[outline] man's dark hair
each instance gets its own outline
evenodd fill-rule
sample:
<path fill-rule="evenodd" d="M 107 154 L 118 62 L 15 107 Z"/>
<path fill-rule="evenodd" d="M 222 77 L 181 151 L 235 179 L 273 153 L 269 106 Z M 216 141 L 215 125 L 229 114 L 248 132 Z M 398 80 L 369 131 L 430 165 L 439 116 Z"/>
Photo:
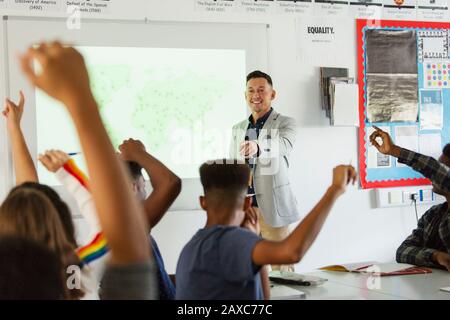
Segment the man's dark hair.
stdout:
<path fill-rule="evenodd" d="M 273 86 L 272 77 L 267 74 L 261 71 L 257 70 L 252 72 L 247 75 L 247 82 L 252 79 L 257 78 L 262 78 L 266 79 L 270 86 Z"/>
<path fill-rule="evenodd" d="M 134 182 L 135 181 L 139 179 L 139 178 L 143 176 L 142 173 L 142 168 L 138 163 L 131 161 L 127 161 L 126 163 L 130 174 Z"/>
<path fill-rule="evenodd" d="M 445 144 L 447 145 L 443 148 L 443 153 L 446 157 L 450 159 L 450 143 L 449 144 Z"/>
<path fill-rule="evenodd" d="M 238 163 L 237 160 L 231 160 L 221 159 L 205 163 L 200 168 L 200 178 L 206 196 L 213 194 L 218 195 L 221 200 L 233 201 L 248 188 L 250 177 L 250 169 L 246 164 Z"/>
<path fill-rule="evenodd" d="M 51 202 L 55 208 L 59 216 L 68 239 L 76 248 L 78 246 L 76 241 L 75 234 L 75 230 L 72 217 L 71 212 L 67 204 L 61 198 L 55 190 L 50 187 L 46 185 L 34 182 L 25 182 L 18 186 L 13 189 L 26 188 L 37 190 L 45 194 Z"/>
<path fill-rule="evenodd" d="M 61 271 L 62 269 L 61 262 L 56 254 L 42 245 L 31 240 L 13 236 L 5 236 L 0 238 L 0 300 L 60 300 L 65 298 L 64 281 Z"/>

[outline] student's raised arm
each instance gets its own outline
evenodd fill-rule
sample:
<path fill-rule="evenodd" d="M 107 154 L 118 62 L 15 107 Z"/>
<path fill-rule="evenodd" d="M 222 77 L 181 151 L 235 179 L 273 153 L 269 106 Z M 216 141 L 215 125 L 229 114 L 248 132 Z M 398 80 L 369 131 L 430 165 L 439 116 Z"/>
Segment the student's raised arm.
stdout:
<path fill-rule="evenodd" d="M 20 124 L 24 109 L 25 99 L 22 91 L 20 91 L 20 96 L 19 103 L 17 104 L 7 98 L 5 102 L 5 107 L 2 113 L 7 121 L 7 128 L 10 139 L 12 149 L 16 186 L 25 182 L 38 182 L 38 177 L 37 172 L 25 140 Z"/>
<path fill-rule="evenodd" d="M 21 59 L 23 71 L 33 84 L 64 104 L 75 124 L 87 164 L 91 180 L 91 189 L 102 229 L 107 240 L 111 253 L 111 264 L 116 265 L 124 265 L 142 263 L 150 259 L 150 250 L 146 232 L 146 222 L 143 215 L 142 208 L 134 197 L 125 169 L 117 157 L 101 120 L 98 108 L 90 88 L 89 80 L 83 57 L 74 48 L 64 47 L 59 43 L 55 42 L 50 44 L 43 43 L 38 47 L 31 47 Z M 36 74 L 32 67 L 34 58 L 38 61 L 42 69 L 40 74 Z"/>
<path fill-rule="evenodd" d="M 128 139 L 122 143 L 119 147 L 123 160 L 136 162 L 142 167 L 143 167 L 149 176 L 151 185 L 153 190 L 144 202 L 145 212 L 149 227 L 152 228 L 159 222 L 181 191 L 181 179 L 170 170 L 162 163 L 147 152 L 141 141 L 132 139 Z"/>
<path fill-rule="evenodd" d="M 351 166 L 346 165 L 342 165 L 335 168 L 333 172 L 333 181 L 323 197 L 306 217 L 286 239 L 280 242 L 274 242 L 265 240 L 258 242 L 254 248 L 252 256 L 253 261 L 256 265 L 279 264 L 289 264 L 299 262 L 313 243 L 320 231 L 331 209 L 336 201 L 345 191 L 347 186 L 350 182 L 355 183 L 357 176 L 355 169 Z"/>
<path fill-rule="evenodd" d="M 402 148 L 394 144 L 389 134 L 386 132 L 374 126 L 375 130 L 370 136 L 370 140 L 373 146 L 381 153 L 398 158 L 398 161 L 411 167 L 432 181 L 434 185 L 445 192 L 450 193 L 450 168 L 444 164 L 433 158 L 407 149 Z M 382 144 L 378 143 L 377 138 L 381 138 Z"/>

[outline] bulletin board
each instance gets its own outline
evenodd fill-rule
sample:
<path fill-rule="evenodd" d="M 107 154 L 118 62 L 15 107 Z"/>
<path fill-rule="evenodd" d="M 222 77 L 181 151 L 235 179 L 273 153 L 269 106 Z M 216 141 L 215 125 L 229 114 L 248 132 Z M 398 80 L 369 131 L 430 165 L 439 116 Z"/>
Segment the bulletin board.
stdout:
<path fill-rule="evenodd" d="M 374 125 L 388 132 L 396 145 L 438 158 L 444 145 L 450 142 L 450 23 L 441 23 L 410 21 L 372 20 L 357 20 L 357 41 L 359 92 L 359 163 L 361 183 L 363 189 L 388 187 L 411 186 L 430 184 L 430 181 L 411 168 L 399 163 L 395 158 L 380 154 L 370 143 L 368 138 L 373 130 Z"/>

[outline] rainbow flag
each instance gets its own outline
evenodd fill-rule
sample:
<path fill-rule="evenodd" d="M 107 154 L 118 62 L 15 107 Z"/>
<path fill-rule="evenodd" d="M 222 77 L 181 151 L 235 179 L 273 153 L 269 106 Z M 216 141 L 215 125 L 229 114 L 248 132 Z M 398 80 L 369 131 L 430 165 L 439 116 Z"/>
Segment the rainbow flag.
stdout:
<path fill-rule="evenodd" d="M 85 246 L 81 247 L 76 250 L 78 256 L 83 263 L 88 264 L 95 260 L 97 260 L 108 252 L 108 248 L 106 239 L 104 237 L 102 232 L 99 232 L 93 240 L 93 241 Z"/>
<path fill-rule="evenodd" d="M 74 161 L 75 160 L 70 159 L 64 164 L 63 168 L 70 174 L 75 178 L 88 190 L 89 190 L 88 183 L 88 179 L 86 175 L 80 170 Z"/>

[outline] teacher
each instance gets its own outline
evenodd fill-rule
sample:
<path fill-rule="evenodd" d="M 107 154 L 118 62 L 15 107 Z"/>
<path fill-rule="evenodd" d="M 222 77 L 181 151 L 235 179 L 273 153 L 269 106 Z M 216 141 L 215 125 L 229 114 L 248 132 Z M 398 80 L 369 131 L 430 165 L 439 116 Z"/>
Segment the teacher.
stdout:
<path fill-rule="evenodd" d="M 252 172 L 252 180 L 248 189 L 248 193 L 252 198 L 252 207 L 258 213 L 260 230 L 262 237 L 268 240 L 280 241 L 285 239 L 290 233 L 289 225 L 299 220 L 300 216 L 296 207 L 297 203 L 290 186 L 288 170 L 289 166 L 289 156 L 293 148 L 296 136 L 296 123 L 294 119 L 280 114 L 272 108 L 272 102 L 276 96 L 271 77 L 266 73 L 259 71 L 254 71 L 247 75 L 245 98 L 251 113 L 249 118 L 233 126 L 232 135 L 231 154 L 232 158 L 245 159 Z M 293 265 L 279 266 L 272 265 L 272 270 L 294 271 Z"/>

